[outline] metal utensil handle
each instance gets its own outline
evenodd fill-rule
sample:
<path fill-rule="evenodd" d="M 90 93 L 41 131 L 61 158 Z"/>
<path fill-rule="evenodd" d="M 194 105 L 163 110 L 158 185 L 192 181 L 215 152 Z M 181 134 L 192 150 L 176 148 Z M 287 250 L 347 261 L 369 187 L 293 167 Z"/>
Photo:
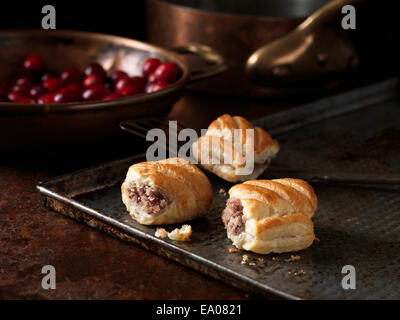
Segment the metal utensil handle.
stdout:
<path fill-rule="evenodd" d="M 190 43 L 185 45 L 174 47 L 173 50 L 180 54 L 193 54 L 197 55 L 206 61 L 206 62 L 212 66 L 207 67 L 197 70 L 193 70 L 189 79 L 189 83 L 194 82 L 208 78 L 224 72 L 227 68 L 226 62 L 222 55 L 215 50 L 208 46 L 194 43 Z"/>

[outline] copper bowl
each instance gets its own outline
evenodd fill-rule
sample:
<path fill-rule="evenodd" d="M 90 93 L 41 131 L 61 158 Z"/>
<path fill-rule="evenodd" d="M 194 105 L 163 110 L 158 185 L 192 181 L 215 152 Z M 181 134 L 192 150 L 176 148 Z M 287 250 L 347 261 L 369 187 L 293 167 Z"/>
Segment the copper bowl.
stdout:
<path fill-rule="evenodd" d="M 6 79 L 20 69 L 21 62 L 26 55 L 33 53 L 40 55 L 46 61 L 48 70 L 60 71 L 67 67 L 76 67 L 82 69 L 89 63 L 96 61 L 103 65 L 104 69 L 109 72 L 119 68 L 133 75 L 140 75 L 142 62 L 150 56 L 154 56 L 177 63 L 183 71 L 180 79 L 163 90 L 110 101 L 83 102 L 54 104 L 24 104 L 0 102 L 0 148 L 5 149 L 17 149 L 44 146 L 62 146 L 66 143 L 90 143 L 94 141 L 104 141 L 120 135 L 119 123 L 124 120 L 142 117 L 155 117 L 166 116 L 176 101 L 183 94 L 185 86 L 189 83 L 209 77 L 222 72 L 225 68 L 224 59 L 216 52 L 209 47 L 195 44 L 189 44 L 170 50 L 131 39 L 110 35 L 72 31 L 21 30 L 23 31 L 0 31 L 0 80 Z M 200 56 L 210 65 L 200 70 L 192 71 L 180 54 L 193 53 Z"/>

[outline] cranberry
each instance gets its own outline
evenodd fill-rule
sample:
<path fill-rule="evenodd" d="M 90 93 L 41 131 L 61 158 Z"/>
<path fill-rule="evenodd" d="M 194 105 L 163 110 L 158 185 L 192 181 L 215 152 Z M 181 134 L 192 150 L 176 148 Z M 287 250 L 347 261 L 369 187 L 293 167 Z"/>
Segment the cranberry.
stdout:
<path fill-rule="evenodd" d="M 123 96 L 130 96 L 138 94 L 144 92 L 141 90 L 138 89 L 140 88 L 133 86 L 125 86 L 125 87 L 118 89 L 117 93 Z"/>
<path fill-rule="evenodd" d="M 42 83 L 42 86 L 48 90 L 48 91 L 52 92 L 56 92 L 61 86 L 61 81 L 57 78 L 50 78 Z"/>
<path fill-rule="evenodd" d="M 162 82 L 174 82 L 179 76 L 181 72 L 181 71 L 178 65 L 174 63 L 170 62 L 165 62 L 158 66 L 156 70 L 154 72 L 156 80 Z"/>
<path fill-rule="evenodd" d="M 101 100 L 104 97 L 109 94 L 109 92 L 107 88 L 103 85 L 97 85 L 93 87 L 85 90 L 82 95 L 84 100 L 87 101 Z"/>
<path fill-rule="evenodd" d="M 77 100 L 80 100 L 82 95 L 83 89 L 81 85 L 79 84 L 74 83 L 66 86 L 65 88 L 69 90 L 74 91 L 75 95 L 76 96 L 78 97 Z"/>
<path fill-rule="evenodd" d="M 157 82 L 153 84 L 152 84 L 149 89 L 150 91 L 147 92 L 153 92 L 161 90 L 169 86 L 170 84 L 171 83 L 163 82 Z"/>
<path fill-rule="evenodd" d="M 114 70 L 116 71 L 113 71 L 111 75 L 111 79 L 112 83 L 116 83 L 120 78 L 125 77 L 129 77 L 127 73 L 123 71 L 119 70 Z"/>
<path fill-rule="evenodd" d="M 115 82 L 115 90 L 121 89 L 122 88 L 126 86 L 131 86 L 133 82 L 132 82 L 131 78 L 127 76 L 124 76 L 120 78 Z"/>
<path fill-rule="evenodd" d="M 38 102 L 40 104 L 47 104 L 54 103 L 54 98 L 55 94 L 53 93 L 49 93 L 45 94 L 39 97 Z"/>
<path fill-rule="evenodd" d="M 21 99 L 24 98 L 23 94 L 22 94 L 19 92 L 13 92 L 13 91 L 8 94 L 8 99 L 12 102 L 16 102 Z"/>
<path fill-rule="evenodd" d="M 58 78 L 58 74 L 55 72 L 48 72 L 44 73 L 41 77 L 41 82 L 43 82 L 51 78 Z"/>
<path fill-rule="evenodd" d="M 44 69 L 44 62 L 41 57 L 33 54 L 28 56 L 27 56 L 24 61 L 23 64 L 24 69 L 28 71 L 40 71 Z"/>
<path fill-rule="evenodd" d="M 26 84 L 17 84 L 13 86 L 11 90 L 13 92 L 17 92 L 22 94 L 23 95 L 27 94 L 30 88 L 30 86 Z"/>
<path fill-rule="evenodd" d="M 144 77 L 148 78 L 153 72 L 161 63 L 161 62 L 159 59 L 155 58 L 148 58 L 143 64 L 142 68 L 142 72 Z"/>
<path fill-rule="evenodd" d="M 146 83 L 145 79 L 143 77 L 139 77 L 135 76 L 136 77 L 123 77 L 118 80 L 115 84 L 115 90 L 118 91 L 124 87 L 135 87 L 138 92 L 144 92 L 145 87 Z"/>
<path fill-rule="evenodd" d="M 102 66 L 98 63 L 91 63 L 85 68 L 84 73 L 85 75 L 89 75 L 96 74 L 102 78 L 102 80 L 103 82 L 106 78 L 106 73 Z"/>
<path fill-rule="evenodd" d="M 86 76 L 83 82 L 83 86 L 86 88 L 90 88 L 96 86 L 94 85 L 99 85 L 103 83 L 103 78 L 97 74 L 92 74 Z"/>
<path fill-rule="evenodd" d="M 21 103 L 25 103 L 23 104 L 30 103 L 36 103 L 36 101 L 34 99 L 26 97 L 22 97 L 16 101 L 14 102 Z"/>
<path fill-rule="evenodd" d="M 117 93 L 112 93 L 107 95 L 101 100 L 106 101 L 118 99 L 124 97 L 121 94 Z"/>
<path fill-rule="evenodd" d="M 157 81 L 156 78 L 155 72 L 153 72 L 147 79 L 147 83 L 151 84 Z"/>
<path fill-rule="evenodd" d="M 130 78 L 131 79 L 133 86 L 137 87 L 140 91 L 144 92 L 144 91 L 146 84 L 146 79 L 144 77 L 134 76 Z"/>
<path fill-rule="evenodd" d="M 30 75 L 23 75 L 16 80 L 15 84 L 18 85 L 25 85 L 29 86 L 29 87 L 34 85 L 35 81 L 33 79 Z"/>
<path fill-rule="evenodd" d="M 81 71 L 75 68 L 67 68 L 61 73 L 60 78 L 62 82 L 62 83 L 66 84 L 75 83 L 80 83 L 82 79 L 83 75 Z"/>
<path fill-rule="evenodd" d="M 80 99 L 80 95 L 77 91 L 70 88 L 63 88 L 58 91 L 57 92 L 54 97 L 54 102 L 57 103 L 63 103 L 74 102 Z"/>
<path fill-rule="evenodd" d="M 36 99 L 41 96 L 47 93 L 49 91 L 44 88 L 45 87 L 39 86 L 33 86 L 29 91 L 29 96 L 35 99 Z"/>

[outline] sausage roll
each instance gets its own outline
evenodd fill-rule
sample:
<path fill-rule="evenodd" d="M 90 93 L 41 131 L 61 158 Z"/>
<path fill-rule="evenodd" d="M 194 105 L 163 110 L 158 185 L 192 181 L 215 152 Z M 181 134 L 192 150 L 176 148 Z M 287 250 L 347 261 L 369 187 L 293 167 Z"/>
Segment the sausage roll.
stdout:
<path fill-rule="evenodd" d="M 222 220 L 227 230 L 227 236 L 237 248 L 251 251 L 262 254 L 288 252 L 304 249 L 310 246 L 315 238 L 313 227 L 312 217 L 317 208 L 317 199 L 312 187 L 307 182 L 297 179 L 286 178 L 271 180 L 257 180 L 249 181 L 233 186 L 229 191 L 230 196 L 222 213 Z"/>
<path fill-rule="evenodd" d="M 253 127 L 249 121 L 241 117 L 224 114 L 211 123 L 207 130 L 206 134 L 198 139 L 192 146 L 194 156 L 203 167 L 224 179 L 231 182 L 245 181 L 257 178 L 268 166 L 272 158 L 274 158 L 280 149 L 278 142 L 270 137 L 268 132 L 258 127 Z M 250 170 L 242 170 L 250 164 L 246 162 L 249 150 L 254 151 L 254 161 Z M 254 144 L 249 143 L 248 134 L 252 132 Z"/>
<path fill-rule="evenodd" d="M 141 224 L 150 225 L 171 224 L 183 222 L 205 215 L 211 208 L 213 200 L 212 189 L 210 182 L 203 172 L 190 162 L 180 158 L 172 158 L 154 162 L 144 162 L 135 164 L 130 167 L 125 180 L 121 187 L 122 195 L 122 200 L 131 216 Z"/>

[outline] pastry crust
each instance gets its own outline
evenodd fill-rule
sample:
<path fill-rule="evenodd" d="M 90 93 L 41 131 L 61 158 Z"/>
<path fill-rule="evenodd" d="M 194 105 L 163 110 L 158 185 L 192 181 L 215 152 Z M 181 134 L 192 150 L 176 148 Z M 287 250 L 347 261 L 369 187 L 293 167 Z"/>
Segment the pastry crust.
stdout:
<path fill-rule="evenodd" d="M 212 122 L 209 126 L 205 135 L 199 138 L 192 146 L 194 156 L 203 167 L 219 176 L 227 181 L 234 182 L 256 179 L 268 166 L 272 158 L 274 158 L 280 149 L 278 142 L 270 137 L 268 132 L 258 127 L 253 127 L 249 121 L 242 117 L 224 114 Z M 248 174 L 238 174 L 238 169 L 246 166 L 247 129 L 254 129 L 254 169 L 252 173 Z M 235 136 L 235 130 L 241 130 Z M 236 137 L 240 138 L 240 141 L 235 140 Z M 224 158 L 229 160 L 224 162 Z"/>
<path fill-rule="evenodd" d="M 178 223 L 194 219 L 207 213 L 211 208 L 213 200 L 212 189 L 210 182 L 203 172 L 190 162 L 180 158 L 172 158 L 154 162 L 144 162 L 135 164 L 130 167 L 125 180 L 121 187 L 122 196 L 122 200 L 131 216 L 140 223 L 146 225 L 171 224 Z"/>
<path fill-rule="evenodd" d="M 227 234 L 237 248 L 243 249 L 262 254 L 288 252 L 304 249 L 311 245 L 315 238 L 313 230 L 313 223 L 311 219 L 317 208 L 317 198 L 311 186 L 305 180 L 286 178 L 284 179 L 248 181 L 234 186 L 229 190 L 230 197 L 227 202 L 227 206 L 223 212 L 222 219 L 227 229 Z"/>

